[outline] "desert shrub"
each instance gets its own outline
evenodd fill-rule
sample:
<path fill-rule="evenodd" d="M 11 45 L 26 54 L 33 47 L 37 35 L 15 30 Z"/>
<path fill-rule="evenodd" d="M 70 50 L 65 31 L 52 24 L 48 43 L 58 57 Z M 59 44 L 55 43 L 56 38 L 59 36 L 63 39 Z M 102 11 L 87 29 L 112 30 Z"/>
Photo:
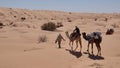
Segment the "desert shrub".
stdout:
<path fill-rule="evenodd" d="M 4 26 L 3 23 L 0 22 L 0 26 Z"/>
<path fill-rule="evenodd" d="M 69 19 L 68 22 L 72 22 L 73 21 Z"/>
<path fill-rule="evenodd" d="M 23 21 L 27 19 L 25 17 L 21 17 L 22 22 Z"/>
<path fill-rule="evenodd" d="M 56 30 L 56 26 L 54 22 L 49 22 L 44 24 L 41 26 L 42 31 L 43 30 L 53 31 Z"/>
<path fill-rule="evenodd" d="M 114 33 L 114 29 L 112 28 L 108 29 L 107 30 L 106 35 L 112 35 Z"/>
<path fill-rule="evenodd" d="M 4 24 L 0 22 L 0 29 L 2 29 L 4 25 L 2 25 Z"/>
<path fill-rule="evenodd" d="M 5 14 L 0 12 L 0 16 L 5 16 L 3 15 Z"/>
<path fill-rule="evenodd" d="M 105 18 L 106 23 L 108 20 L 108 18 Z"/>
<path fill-rule="evenodd" d="M 16 27 L 17 27 L 17 24 L 14 24 L 11 26 Z"/>
<path fill-rule="evenodd" d="M 14 13 L 10 12 L 11 15 Z"/>
<path fill-rule="evenodd" d="M 69 14 L 72 14 L 72 12 L 69 12 Z"/>
<path fill-rule="evenodd" d="M 56 27 L 63 27 L 63 26 L 62 22 L 57 22 Z"/>
<path fill-rule="evenodd" d="M 14 16 L 15 19 L 17 16 Z"/>
<path fill-rule="evenodd" d="M 73 21 L 69 18 L 67 18 L 68 23 L 69 22 L 71 22 Z"/>
<path fill-rule="evenodd" d="M 38 40 L 38 43 L 45 42 L 47 41 L 47 39 L 46 35 L 41 35 Z"/>
<path fill-rule="evenodd" d="M 51 20 L 56 20 L 53 18 L 51 18 Z"/>
<path fill-rule="evenodd" d="M 9 25 L 13 25 L 15 23 L 11 22 L 10 21 Z"/>
<path fill-rule="evenodd" d="M 93 19 L 96 21 L 97 21 L 97 18 Z"/>

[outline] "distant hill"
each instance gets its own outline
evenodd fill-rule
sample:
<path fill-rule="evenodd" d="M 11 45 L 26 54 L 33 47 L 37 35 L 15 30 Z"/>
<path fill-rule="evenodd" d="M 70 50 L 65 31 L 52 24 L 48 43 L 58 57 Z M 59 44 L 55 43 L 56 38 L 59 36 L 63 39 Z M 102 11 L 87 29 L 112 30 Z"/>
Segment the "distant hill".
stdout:
<path fill-rule="evenodd" d="M 77 20 L 87 19 L 91 19 L 96 21 L 97 20 L 101 20 L 112 19 L 110 18 L 115 19 L 120 19 L 120 13 L 110 13 L 112 14 L 103 13 L 99 14 L 95 13 L 82 13 L 66 12 L 58 11 L 42 10 L 32 10 L 26 9 L 10 8 L 2 8 L 1 6 L 0 11 L 0 23 L 2 23 L 7 26 L 8 26 L 15 23 L 22 23 L 20 22 L 24 23 L 23 22 L 27 24 L 32 24 L 37 26 L 43 24 L 41 23 L 45 23 L 49 21 L 60 22 L 73 22 Z"/>

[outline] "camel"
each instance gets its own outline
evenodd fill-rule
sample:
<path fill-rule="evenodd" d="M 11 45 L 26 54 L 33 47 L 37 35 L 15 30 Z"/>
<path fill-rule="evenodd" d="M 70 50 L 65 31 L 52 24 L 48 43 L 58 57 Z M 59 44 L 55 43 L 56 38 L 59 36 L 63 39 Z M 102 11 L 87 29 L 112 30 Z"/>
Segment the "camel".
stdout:
<path fill-rule="evenodd" d="M 68 31 L 64 32 L 66 33 L 66 35 L 69 39 L 69 47 L 70 45 L 72 52 L 73 50 L 73 44 L 75 40 L 76 44 L 76 47 L 74 51 L 78 48 L 78 41 L 80 45 L 80 53 L 82 48 L 81 37 L 77 35 L 76 36 L 76 37 L 73 37 L 73 34 L 75 36 L 76 33 L 72 33 L 69 35 Z M 71 45 L 72 42 L 72 47 Z"/>
<path fill-rule="evenodd" d="M 91 51 L 93 55 L 93 43 L 95 43 L 96 46 L 98 51 L 97 56 L 101 56 L 101 48 L 100 44 L 102 41 L 102 37 L 100 32 L 94 32 L 91 34 L 87 34 L 87 36 L 85 32 L 83 32 L 82 35 L 84 39 L 88 41 L 88 46 L 87 51 L 89 54 L 89 44 L 91 44 L 91 49 L 92 51 Z"/>
<path fill-rule="evenodd" d="M 106 35 L 112 35 L 114 33 L 114 29 L 112 28 L 108 29 L 107 28 Z"/>

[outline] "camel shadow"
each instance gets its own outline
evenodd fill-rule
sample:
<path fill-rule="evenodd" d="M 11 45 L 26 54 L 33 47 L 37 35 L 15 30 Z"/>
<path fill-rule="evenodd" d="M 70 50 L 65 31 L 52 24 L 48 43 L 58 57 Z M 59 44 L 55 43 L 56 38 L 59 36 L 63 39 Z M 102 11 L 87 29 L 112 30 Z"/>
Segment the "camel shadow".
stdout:
<path fill-rule="evenodd" d="M 100 56 L 95 56 L 97 55 L 91 54 L 89 52 L 88 56 L 90 59 L 97 60 L 104 60 L 104 57 Z"/>
<path fill-rule="evenodd" d="M 77 58 L 79 58 L 83 55 L 82 54 L 81 52 L 73 51 L 72 51 L 68 49 L 65 50 L 70 52 L 69 53 L 73 55 Z"/>

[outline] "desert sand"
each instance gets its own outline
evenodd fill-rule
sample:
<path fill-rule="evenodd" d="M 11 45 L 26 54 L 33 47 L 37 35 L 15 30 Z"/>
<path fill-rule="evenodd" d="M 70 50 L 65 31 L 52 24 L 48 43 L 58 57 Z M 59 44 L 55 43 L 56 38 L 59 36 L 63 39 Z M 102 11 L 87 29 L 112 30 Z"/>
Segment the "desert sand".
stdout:
<path fill-rule="evenodd" d="M 41 10 L 31 10 L 27 9 L 9 8 L 5 8 L 1 7 L 0 10 L 0 21 L 3 25 L 5 25 L 0 28 L 0 68 L 120 68 L 120 14 L 118 13 L 85 13 L 65 12 L 61 11 Z M 65 32 L 66 30 L 70 33 L 75 29 L 73 28 L 77 25 L 80 29 L 81 33 L 84 32 L 90 33 L 94 31 L 98 31 L 102 32 L 102 35 L 103 39 L 101 44 L 102 52 L 102 56 L 100 57 L 96 57 L 86 54 L 87 45 L 87 41 L 85 41 L 81 36 L 82 40 L 82 54 L 79 53 L 80 48 L 79 46 L 76 52 L 71 52 L 70 50 L 69 43 L 69 39 L 66 37 Z M 55 23 L 60 22 L 62 22 L 63 26 L 63 27 L 58 28 L 54 31 L 49 31 L 41 30 L 41 25 L 50 21 Z M 63 48 L 59 49 L 58 50 L 58 45 L 54 43 L 56 38 L 59 33 L 61 33 L 63 37 L 64 37 L 66 41 L 62 41 L 61 47 Z M 115 31 L 113 35 L 105 35 L 105 33 L 108 28 L 114 28 Z M 41 36 L 45 36 L 47 37 L 47 41 L 38 43 L 38 41 Z M 94 54 L 97 54 L 97 49 L 95 45 L 94 46 Z M 74 49 L 76 45 L 74 42 Z M 23 19 L 21 18 L 25 18 L 25 20 Z"/>

